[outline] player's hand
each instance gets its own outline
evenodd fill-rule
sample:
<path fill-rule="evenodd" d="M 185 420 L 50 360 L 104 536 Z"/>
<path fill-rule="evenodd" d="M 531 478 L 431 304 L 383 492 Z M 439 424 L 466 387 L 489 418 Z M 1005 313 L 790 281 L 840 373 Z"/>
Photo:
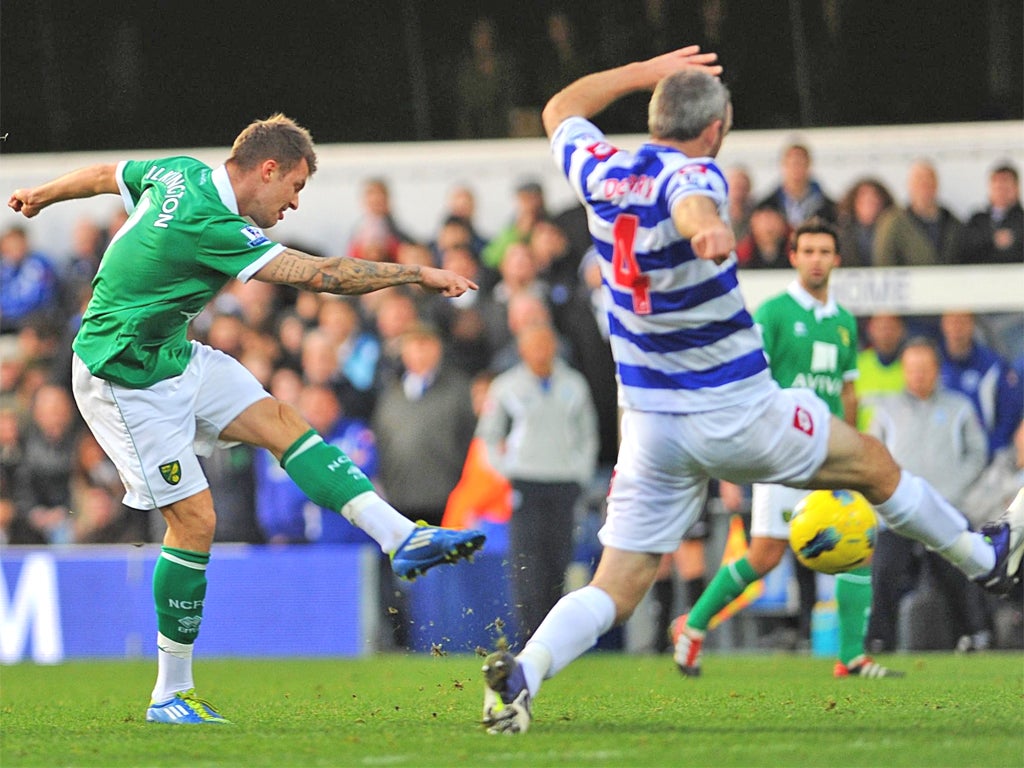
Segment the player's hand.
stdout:
<path fill-rule="evenodd" d="M 477 290 L 479 286 L 472 281 L 452 271 L 430 267 L 421 267 L 420 284 L 424 289 L 452 298 L 460 296 L 468 290 Z"/>
<path fill-rule="evenodd" d="M 14 191 L 9 198 L 8 205 L 14 212 L 23 214 L 26 218 L 32 218 L 42 210 L 44 206 L 33 201 L 33 190 L 20 188 Z"/>
<path fill-rule="evenodd" d="M 729 256 L 736 246 L 735 236 L 730 227 L 721 222 L 720 224 L 700 230 L 691 239 L 691 246 L 696 256 L 703 259 L 712 260 L 720 264 Z"/>
<path fill-rule="evenodd" d="M 717 63 L 717 53 L 711 52 L 702 53 L 699 45 L 691 45 L 668 53 L 657 56 L 644 62 L 645 66 L 650 69 L 653 80 L 652 86 L 663 78 L 682 70 L 690 68 L 698 69 L 716 77 L 721 75 L 723 67 Z"/>

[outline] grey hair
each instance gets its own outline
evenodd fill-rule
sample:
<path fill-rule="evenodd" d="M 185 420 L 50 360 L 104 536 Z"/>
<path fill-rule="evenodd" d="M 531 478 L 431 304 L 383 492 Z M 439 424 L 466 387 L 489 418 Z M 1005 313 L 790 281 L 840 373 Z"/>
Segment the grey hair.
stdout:
<path fill-rule="evenodd" d="M 658 83 L 650 100 L 648 111 L 648 128 L 653 138 L 687 141 L 697 137 L 709 125 L 716 120 L 726 120 L 730 96 L 728 88 L 718 79 L 700 70 L 687 69 L 665 77 Z"/>

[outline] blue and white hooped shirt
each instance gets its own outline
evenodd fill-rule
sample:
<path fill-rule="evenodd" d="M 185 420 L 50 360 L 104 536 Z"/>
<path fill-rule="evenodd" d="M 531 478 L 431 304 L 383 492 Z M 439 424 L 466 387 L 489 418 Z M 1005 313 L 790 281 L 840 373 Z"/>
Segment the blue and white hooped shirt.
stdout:
<path fill-rule="evenodd" d="M 554 158 L 588 212 L 589 227 L 599 258 L 613 355 L 616 362 L 620 406 L 636 410 L 672 413 L 699 412 L 737 404 L 761 396 L 772 383 L 761 340 L 747 311 L 737 282 L 735 253 L 720 265 L 694 256 L 689 240 L 679 234 L 670 215 L 675 204 L 689 195 L 704 195 L 716 203 L 723 221 L 728 221 L 728 186 L 713 158 L 690 158 L 673 148 L 645 143 L 634 153 L 611 146 L 601 131 L 589 121 L 575 116 L 562 122 L 551 139 Z"/>

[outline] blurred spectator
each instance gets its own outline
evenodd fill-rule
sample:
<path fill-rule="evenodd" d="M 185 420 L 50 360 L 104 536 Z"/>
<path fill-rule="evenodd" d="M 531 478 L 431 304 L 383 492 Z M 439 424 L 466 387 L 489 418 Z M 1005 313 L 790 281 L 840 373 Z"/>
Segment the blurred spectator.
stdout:
<path fill-rule="evenodd" d="M 493 19 L 480 18 L 473 23 L 469 33 L 470 52 L 459 64 L 455 79 L 456 99 L 456 136 L 462 139 L 500 138 L 509 136 L 512 126 L 514 109 L 520 102 L 520 77 L 512 57 L 499 47 Z"/>
<path fill-rule="evenodd" d="M 949 311 L 943 314 L 940 321 L 942 361 L 941 371 L 943 384 L 946 388 L 963 394 L 971 400 L 987 436 L 989 454 L 1011 443 L 1013 432 L 1022 415 L 1021 390 L 1017 374 L 995 351 L 977 340 L 974 314 L 967 312 Z"/>
<path fill-rule="evenodd" d="M 811 172 L 812 160 L 809 148 L 801 144 L 791 144 L 783 149 L 780 161 L 780 184 L 759 203 L 770 205 L 781 213 L 790 227 L 797 227 L 812 216 L 819 216 L 831 222 L 836 221 L 836 211 L 834 202 L 825 194 L 820 184 L 813 177 Z"/>
<path fill-rule="evenodd" d="M 750 226 L 750 218 L 755 207 L 755 201 L 752 196 L 752 180 L 748 170 L 742 166 L 734 166 L 726 170 L 726 177 L 729 193 L 729 219 L 737 241 L 743 240 L 749 232 Z"/>
<path fill-rule="evenodd" d="M 26 367 L 26 357 L 22 349 L 19 337 L 14 334 L 0 335 L 0 408 L 17 410 L 18 419 L 28 415 L 19 409 L 19 403 L 17 395 L 17 389 Z"/>
<path fill-rule="evenodd" d="M 482 289 L 478 291 L 469 291 L 456 298 L 439 301 L 433 306 L 430 318 L 439 328 L 447 342 L 448 357 L 455 366 L 471 376 L 485 369 L 490 361 L 492 353 L 485 320 L 486 308 L 492 302 L 489 294 Z M 442 255 L 442 266 L 480 284 L 489 281 L 484 275 L 486 270 L 475 260 L 469 247 L 464 245 L 447 248 Z"/>
<path fill-rule="evenodd" d="M 963 263 L 999 263 L 1018 264 L 1024 261 L 1024 210 L 1020 202 L 1019 176 L 1016 168 L 1004 163 L 991 171 L 988 182 L 988 206 L 972 215 L 968 223 L 967 246 L 963 254 Z"/>
<path fill-rule="evenodd" d="M 461 221 L 468 229 L 470 236 L 469 245 L 475 256 L 479 259 L 481 253 L 486 244 L 487 240 L 478 230 L 475 223 L 476 209 L 476 198 L 472 189 L 464 184 L 457 184 L 449 190 L 446 200 L 446 208 L 444 220 L 455 219 Z"/>
<path fill-rule="evenodd" d="M 43 545 L 47 543 L 46 538 L 37 530 L 31 526 L 26 519 L 18 515 L 15 503 L 9 496 L 0 495 L 0 548 L 10 545 Z"/>
<path fill-rule="evenodd" d="M 535 63 L 538 103 L 544 103 L 564 87 L 590 72 L 593 68 L 579 47 L 572 22 L 565 12 L 558 10 L 549 14 L 546 20 L 546 44 L 542 47 Z"/>
<path fill-rule="evenodd" d="M 306 541 L 306 516 L 319 516 L 317 508 L 290 478 L 280 464 L 268 450 L 258 450 L 254 459 L 255 486 L 256 490 L 255 513 L 262 536 L 270 544 L 302 543 Z M 297 408 L 304 385 L 298 373 L 288 368 L 277 369 L 272 377 L 269 391 L 276 398 Z"/>
<path fill-rule="evenodd" d="M 206 343 L 210 346 L 223 352 L 239 360 L 243 353 L 243 336 L 247 333 L 247 329 L 240 317 L 235 314 L 215 314 L 212 318 L 206 334 Z"/>
<path fill-rule="evenodd" d="M 507 479 L 495 469 L 487 455 L 487 445 L 483 439 L 476 434 L 471 442 L 459 481 L 447 500 L 442 523 L 445 527 L 458 528 L 479 528 L 482 524 L 507 525 L 512 513 L 512 488 Z M 482 371 L 472 378 L 471 385 L 471 396 L 474 415 L 479 422 L 494 375 L 488 371 Z M 487 545 L 491 546 L 493 537 L 489 537 Z"/>
<path fill-rule="evenodd" d="M 413 328 L 421 321 L 415 302 L 408 292 L 396 288 L 375 292 L 382 295 L 375 316 L 375 326 L 381 347 L 381 357 L 379 368 L 378 386 L 382 389 L 400 378 L 403 372 L 403 365 L 401 356 L 402 336 Z"/>
<path fill-rule="evenodd" d="M 17 470 L 22 461 L 23 453 L 21 443 L 21 427 L 16 413 L 12 408 L 0 407 L 0 494 L 8 496 L 12 494 Z"/>
<path fill-rule="evenodd" d="M 952 504 L 959 508 L 968 488 L 979 476 L 986 463 L 987 442 L 971 401 L 962 394 L 943 387 L 940 378 L 940 358 L 935 344 L 929 339 L 918 337 L 907 341 L 901 356 L 905 381 L 904 391 L 879 400 L 869 432 L 884 442 L 902 468 L 926 479 Z M 914 581 L 913 567 L 922 550 L 919 545 L 886 529 L 879 533 L 872 568 L 873 600 L 868 632 L 869 646 L 873 650 L 894 650 L 896 646 L 896 629 L 900 600 Z M 925 588 L 942 596 L 941 602 L 955 626 L 953 637 L 946 648 L 951 650 L 957 637 L 986 630 L 984 614 L 965 577 L 934 552 L 923 553 L 928 581 Z M 921 637 L 909 639 L 910 649 L 920 649 Z"/>
<path fill-rule="evenodd" d="M 344 413 L 350 417 L 368 419 L 372 413 L 376 398 L 375 385 L 377 377 L 377 369 L 381 354 L 380 344 L 374 334 L 364 330 L 356 304 L 351 299 L 330 297 L 322 302 L 318 317 L 319 329 L 327 335 L 335 350 L 335 368 L 329 379 Z"/>
<path fill-rule="evenodd" d="M 50 543 L 71 543 L 74 538 L 73 524 L 69 515 L 71 507 L 70 483 L 78 437 L 78 427 L 70 393 L 59 385 L 45 384 L 36 389 L 32 402 L 31 420 L 24 434 L 22 460 L 17 469 L 12 490 L 19 512 L 26 515 L 33 526 L 44 533 Z"/>
<path fill-rule="evenodd" d="M 87 217 L 80 217 L 74 224 L 71 231 L 71 249 L 63 268 L 61 278 L 63 300 L 75 302 L 82 288 L 90 286 L 91 282 L 97 271 L 106 243 L 104 232 L 93 220 Z"/>
<path fill-rule="evenodd" d="M 83 429 L 76 447 L 75 460 L 70 481 L 75 542 L 83 544 L 96 543 L 140 543 L 149 540 L 159 540 L 165 527 L 156 527 L 150 536 L 150 515 L 138 510 L 131 510 L 122 503 L 124 488 L 116 469 L 90 432 Z"/>
<path fill-rule="evenodd" d="M 472 228 L 466 219 L 452 215 L 449 215 L 442 223 L 431 246 L 433 258 L 439 265 L 445 251 L 451 248 L 464 247 L 468 249 L 475 260 L 479 260 L 479 255 L 484 245 L 475 243 Z"/>
<path fill-rule="evenodd" d="M 773 204 L 761 202 L 751 215 L 747 237 L 737 243 L 736 250 L 738 266 L 745 269 L 764 269 L 789 268 L 788 247 L 790 228 L 781 212 Z"/>
<path fill-rule="evenodd" d="M 582 254 L 573 251 L 562 227 L 555 221 L 541 220 L 535 226 L 529 243 L 538 265 L 544 265 L 539 276 L 548 284 L 548 303 L 555 328 L 559 335 L 563 359 L 570 359 L 587 381 L 598 412 L 600 440 L 600 463 L 613 463 L 617 454 L 618 434 L 617 396 L 614 363 L 609 345 L 594 314 L 589 287 L 581 276 Z"/>
<path fill-rule="evenodd" d="M 959 263 L 964 248 L 966 231 L 962 223 L 938 201 L 938 177 L 934 165 L 921 159 L 911 165 L 907 180 L 907 194 L 908 204 L 906 208 L 892 207 L 880 216 L 876 225 L 874 266 L 916 266 Z"/>
<path fill-rule="evenodd" d="M 422 519 L 433 525 L 439 525 L 449 495 L 458 482 L 475 425 L 468 377 L 443 359 L 443 342 L 435 329 L 423 323 L 402 334 L 400 348 L 403 376 L 382 391 L 371 426 L 377 438 L 381 490 L 389 502 L 413 520 Z"/>
<path fill-rule="evenodd" d="M 258 333 L 272 333 L 274 329 L 275 317 L 279 302 L 278 297 L 279 285 L 258 280 L 251 280 L 244 282 L 237 280 L 228 283 L 227 289 L 233 296 L 237 303 L 239 315 L 248 330 Z"/>
<path fill-rule="evenodd" d="M 489 368 L 495 375 L 504 372 L 521 362 L 518 338 L 519 334 L 530 326 L 538 324 L 553 325 L 549 304 L 534 293 L 523 290 L 513 295 L 509 300 L 506 318 L 506 329 L 509 341 L 497 349 L 492 357 Z M 572 362 L 572 351 L 566 339 L 561 334 L 557 334 L 556 350 L 558 355 L 564 362 Z"/>
<path fill-rule="evenodd" d="M 880 216 L 895 204 L 892 195 L 882 182 L 873 178 L 862 178 L 854 183 L 843 197 L 838 206 L 838 221 L 839 249 L 844 267 L 870 267 L 873 263 L 877 224 Z"/>
<path fill-rule="evenodd" d="M 130 510 L 104 488 L 85 484 L 76 495 L 74 521 L 74 532 L 75 542 L 79 544 L 141 544 L 149 538 L 147 534 L 146 515 L 138 510 Z"/>
<path fill-rule="evenodd" d="M 564 592 L 565 572 L 573 553 L 574 508 L 582 489 L 589 486 L 595 472 L 598 447 L 596 412 L 584 377 L 557 358 L 557 337 L 551 325 L 534 323 L 519 331 L 516 338 L 522 362 L 493 380 L 475 433 L 486 442 L 489 461 L 513 486 L 513 511 L 509 532 L 513 600 L 522 642 L 529 637 Z"/>
<path fill-rule="evenodd" d="M 0 237 L 0 333 L 20 330 L 33 314 L 53 310 L 58 293 L 57 275 L 50 258 L 38 251 L 31 250 L 26 230 L 18 225 L 6 230 Z"/>
<path fill-rule="evenodd" d="M 881 397 L 900 392 L 904 386 L 904 375 L 900 355 L 906 334 L 905 325 L 901 317 L 892 314 L 878 313 L 869 317 L 865 326 L 868 346 L 858 353 L 857 362 L 858 377 L 854 382 L 858 405 L 857 426 L 860 431 L 868 431 L 872 419 L 874 407 Z"/>
<path fill-rule="evenodd" d="M 370 178 L 363 183 L 362 213 L 357 222 L 349 241 L 347 252 L 349 256 L 374 261 L 396 262 L 399 244 L 414 241 L 397 224 L 391 211 L 390 192 L 387 184 L 382 178 Z"/>
<path fill-rule="evenodd" d="M 528 242 L 537 275 L 546 285 L 548 298 L 554 313 L 557 317 L 563 309 L 570 311 L 574 297 L 580 287 L 578 271 L 582 253 L 571 251 L 569 238 L 559 224 L 552 220 L 542 219 L 535 223 Z"/>
<path fill-rule="evenodd" d="M 217 514 L 214 539 L 220 542 L 263 543 L 263 538 L 256 517 L 256 485 L 254 465 L 256 448 L 246 444 L 238 444 L 228 447 L 220 446 L 208 456 L 199 457 L 200 464 L 207 478 Z"/>
<path fill-rule="evenodd" d="M 530 247 L 527 243 L 512 242 L 507 248 L 499 269 L 500 278 L 491 292 L 491 300 L 485 307 L 485 320 L 491 348 L 496 350 L 514 341 L 514 335 L 508 331 L 508 313 L 512 297 L 520 293 L 529 293 L 547 303 L 549 288 L 546 282 L 539 278 L 537 265 Z"/>
<path fill-rule="evenodd" d="M 539 183 L 531 180 L 518 186 L 515 192 L 515 212 L 513 220 L 501 230 L 488 243 L 481 253 L 481 258 L 486 267 L 499 268 L 505 257 L 509 246 L 513 243 L 524 243 L 528 241 L 534 224 L 542 218 L 548 218 L 543 190 Z"/>
<path fill-rule="evenodd" d="M 280 345 L 281 356 L 278 362 L 279 367 L 289 368 L 297 372 L 301 372 L 301 364 L 302 346 L 307 327 L 304 321 L 295 312 L 287 312 L 279 315 L 277 321 L 277 331 L 276 336 Z"/>

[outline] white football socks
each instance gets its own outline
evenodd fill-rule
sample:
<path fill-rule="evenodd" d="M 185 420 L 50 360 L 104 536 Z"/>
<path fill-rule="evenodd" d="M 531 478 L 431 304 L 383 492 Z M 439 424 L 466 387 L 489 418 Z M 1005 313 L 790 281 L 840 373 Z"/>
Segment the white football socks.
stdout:
<path fill-rule="evenodd" d="M 414 523 L 397 511 L 374 492 L 365 492 L 352 499 L 342 508 L 341 513 L 349 522 L 361 529 L 378 542 L 383 552 L 389 554 L 399 547 L 416 527 Z"/>
<path fill-rule="evenodd" d="M 157 639 L 158 653 L 158 677 L 151 695 L 152 703 L 159 704 L 169 701 L 178 693 L 194 688 L 192 668 L 193 645 L 176 642 L 158 633 Z"/>
<path fill-rule="evenodd" d="M 877 512 L 895 532 L 921 542 L 955 565 L 971 579 L 989 573 L 996 563 L 993 549 L 981 534 L 969 531 L 967 519 L 953 507 L 926 481 L 904 470 L 896 490 L 888 500 L 875 506 Z"/>
<path fill-rule="evenodd" d="M 563 596 L 551 610 L 518 656 L 517 661 L 522 664 L 531 695 L 536 695 L 540 688 L 542 680 L 553 676 L 575 659 L 594 646 L 599 638 L 613 626 L 616 610 L 614 602 L 608 593 L 594 586 L 587 586 Z"/>

